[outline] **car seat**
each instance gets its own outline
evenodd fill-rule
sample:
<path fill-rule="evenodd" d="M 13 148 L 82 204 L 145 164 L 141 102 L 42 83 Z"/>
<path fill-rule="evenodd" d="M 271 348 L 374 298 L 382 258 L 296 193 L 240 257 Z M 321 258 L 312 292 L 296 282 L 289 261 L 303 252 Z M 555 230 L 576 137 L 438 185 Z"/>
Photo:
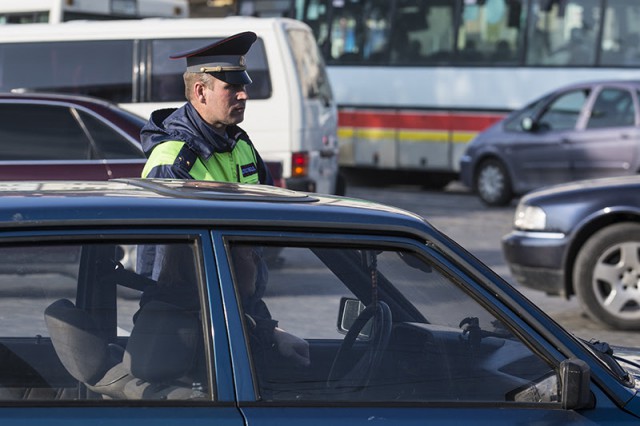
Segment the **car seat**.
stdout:
<path fill-rule="evenodd" d="M 164 302 L 150 301 L 142 308 L 129 338 L 121 361 L 112 355 L 116 351 L 112 350 L 87 312 L 78 308 L 70 300 L 62 299 L 51 304 L 45 311 L 45 320 L 55 350 L 63 365 L 74 378 L 85 384 L 87 388 L 109 399 L 183 399 L 208 397 L 204 392 L 192 390 L 192 384 L 202 382 L 187 375 L 195 370 L 199 345 L 202 341 L 199 319 L 194 313 Z"/>

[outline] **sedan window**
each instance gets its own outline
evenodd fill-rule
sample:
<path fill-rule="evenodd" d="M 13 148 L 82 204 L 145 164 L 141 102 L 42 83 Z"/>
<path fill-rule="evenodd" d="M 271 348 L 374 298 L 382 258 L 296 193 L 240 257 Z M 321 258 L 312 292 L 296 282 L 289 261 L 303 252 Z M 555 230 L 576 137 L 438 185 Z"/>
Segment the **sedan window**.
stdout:
<path fill-rule="evenodd" d="M 233 274 L 245 319 L 245 326 L 262 401 L 302 401 L 417 402 L 454 401 L 458 403 L 559 403 L 559 381 L 555 369 L 511 332 L 509 328 L 472 298 L 434 264 L 412 252 L 382 247 L 300 246 L 279 247 L 232 243 Z"/>
<path fill-rule="evenodd" d="M 0 104 L 0 139 L 7 142 L 0 147 L 0 158 L 5 161 L 14 160 L 85 160 L 90 158 L 91 149 L 87 138 L 68 106 L 13 104 Z"/>
<path fill-rule="evenodd" d="M 539 125 L 542 129 L 558 131 L 565 130 L 571 130 L 575 128 L 582 109 L 591 91 L 587 89 L 582 89 L 566 93 L 560 96 L 550 104 L 542 115 L 539 120 Z"/>
<path fill-rule="evenodd" d="M 199 296 L 200 274 L 197 266 L 194 245 L 186 243 L 163 245 L 165 254 L 163 266 L 157 282 L 134 273 L 137 245 L 101 244 L 66 245 L 41 243 L 36 245 L 2 246 L 0 250 L 0 400 L 211 400 L 210 387 L 204 355 L 201 302 Z"/>
<path fill-rule="evenodd" d="M 630 92 L 626 90 L 613 88 L 608 88 L 602 90 L 598 95 L 592 109 L 591 115 L 587 124 L 587 128 L 601 128 L 625 126 L 633 126 L 635 123 L 635 109 L 632 96 Z"/>
<path fill-rule="evenodd" d="M 141 149 L 133 145 L 133 143 L 123 135 L 107 124 L 94 116 L 82 111 L 78 111 L 80 116 L 92 138 L 96 146 L 98 158 L 103 159 L 121 159 L 144 158 Z"/>

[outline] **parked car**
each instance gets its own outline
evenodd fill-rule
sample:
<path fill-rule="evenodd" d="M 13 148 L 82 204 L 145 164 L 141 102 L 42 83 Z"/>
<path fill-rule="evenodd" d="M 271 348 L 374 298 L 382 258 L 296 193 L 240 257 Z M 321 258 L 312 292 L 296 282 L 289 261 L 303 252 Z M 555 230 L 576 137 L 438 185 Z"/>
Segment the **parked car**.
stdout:
<path fill-rule="evenodd" d="M 525 286 L 568 298 L 576 294 L 585 312 L 593 319 L 614 328 L 625 329 L 640 329 L 640 175 L 584 181 L 560 185 L 532 192 L 522 198 L 516 210 L 514 222 L 514 230 L 503 238 L 502 245 L 505 257 L 515 279 Z"/>
<path fill-rule="evenodd" d="M 106 180 L 111 178 L 140 176 L 145 160 L 139 141 L 140 131 L 146 120 L 113 104 L 93 98 L 73 95 L 1 93 L 0 98 L 0 180 L 75 179 Z"/>
<path fill-rule="evenodd" d="M 483 202 L 491 206 L 500 206 L 509 204 L 513 197 L 544 186 L 584 179 L 637 174 L 640 170 L 640 124 L 639 101 L 640 81 L 599 81 L 575 84 L 561 88 L 546 95 L 515 112 L 478 135 L 469 145 L 461 160 L 461 181 L 476 192 Z"/>
<path fill-rule="evenodd" d="M 140 176 L 146 160 L 140 144 L 140 131 L 146 122 L 144 118 L 107 101 L 86 96 L 63 94 L 29 93 L 0 93 L 0 180 L 76 179 L 97 180 Z M 277 186 L 284 186 L 282 163 L 274 161 L 265 161 Z"/>
<path fill-rule="evenodd" d="M 414 424 L 428 420 L 440 424 L 548 424 L 637 422 L 640 418 L 640 349 L 609 347 L 605 342 L 586 342 L 569 333 L 480 262 L 417 215 L 388 206 L 346 198 L 294 192 L 274 187 L 197 181 L 124 179 L 101 182 L 0 182 L 0 259 L 10 259 L 14 269 L 0 273 L 0 418 L 12 422 L 80 424 L 98 418 L 105 425 L 152 423 L 192 424 L 326 424 Z M 141 276 L 138 266 L 125 268 L 119 259 L 132 245 L 139 254 L 155 251 L 153 274 Z M 279 248 L 282 262 L 267 270 L 261 256 L 265 250 Z M 75 267 L 58 274 L 59 261 Z"/>

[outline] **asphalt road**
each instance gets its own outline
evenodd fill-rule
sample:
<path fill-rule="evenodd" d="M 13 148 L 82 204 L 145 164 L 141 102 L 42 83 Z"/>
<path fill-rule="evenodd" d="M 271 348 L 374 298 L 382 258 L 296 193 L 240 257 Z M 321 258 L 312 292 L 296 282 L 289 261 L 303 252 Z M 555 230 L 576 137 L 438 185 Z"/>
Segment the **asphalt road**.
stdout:
<path fill-rule="evenodd" d="M 533 301 L 553 318 L 576 335 L 585 339 L 595 339 L 622 346 L 640 346 L 640 332 L 626 332 L 608 329 L 584 316 L 576 299 L 566 300 L 562 298 L 548 296 L 544 293 L 522 287 L 513 279 L 503 257 L 500 244 L 501 237 L 510 231 L 516 202 L 512 202 L 511 206 L 502 208 L 490 208 L 483 205 L 478 198 L 457 182 L 450 184 L 443 191 L 425 190 L 418 186 L 384 186 L 380 181 L 359 182 L 349 182 L 346 195 L 391 205 L 420 214 L 436 227 L 451 237 L 485 263 Z"/>

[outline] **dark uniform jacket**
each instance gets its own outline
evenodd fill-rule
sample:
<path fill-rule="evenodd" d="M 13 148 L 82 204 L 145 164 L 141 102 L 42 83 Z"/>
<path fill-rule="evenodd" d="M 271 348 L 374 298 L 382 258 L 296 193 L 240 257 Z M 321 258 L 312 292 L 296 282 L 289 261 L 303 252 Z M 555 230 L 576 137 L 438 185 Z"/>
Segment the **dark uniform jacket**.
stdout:
<path fill-rule="evenodd" d="M 231 182 L 273 184 L 273 180 L 265 164 L 254 147 L 246 133 L 240 127 L 233 125 L 227 127 L 227 138 L 222 137 L 203 121 L 195 109 L 189 102 L 177 109 L 165 109 L 154 111 L 150 119 L 141 132 L 142 147 L 148 159 L 142 177 L 155 178 L 172 178 L 229 181 Z"/>

